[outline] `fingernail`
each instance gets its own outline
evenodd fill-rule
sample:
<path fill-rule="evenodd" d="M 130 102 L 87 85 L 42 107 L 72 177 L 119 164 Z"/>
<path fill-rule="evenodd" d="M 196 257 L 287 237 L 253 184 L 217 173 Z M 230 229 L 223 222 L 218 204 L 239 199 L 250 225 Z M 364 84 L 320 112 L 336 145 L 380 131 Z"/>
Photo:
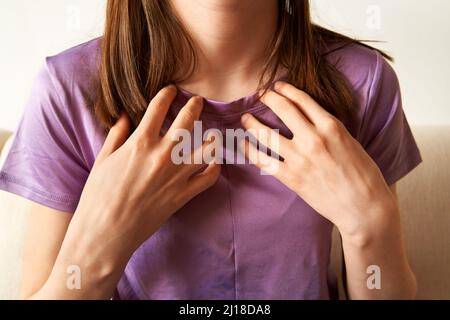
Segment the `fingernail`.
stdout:
<path fill-rule="evenodd" d="M 194 96 L 193 98 L 196 103 L 202 104 L 203 102 L 203 98 L 200 96 Z"/>
<path fill-rule="evenodd" d="M 250 114 L 246 113 L 242 115 L 241 119 L 244 123 L 246 121 L 250 118 Z"/>

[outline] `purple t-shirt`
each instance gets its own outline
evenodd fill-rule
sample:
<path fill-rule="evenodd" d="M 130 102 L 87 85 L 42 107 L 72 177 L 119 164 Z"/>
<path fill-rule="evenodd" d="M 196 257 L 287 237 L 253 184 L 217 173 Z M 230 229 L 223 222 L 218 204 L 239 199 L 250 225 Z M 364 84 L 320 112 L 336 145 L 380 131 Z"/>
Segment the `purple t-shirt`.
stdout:
<path fill-rule="evenodd" d="M 329 271 L 332 224 L 315 211 L 298 196 L 273 177 L 262 175 L 255 166 L 226 164 L 216 185 L 193 199 L 171 218 L 134 253 L 117 288 L 121 299 L 326 299 L 335 297 L 336 290 L 335 276 Z M 0 189 L 14 193 L 54 209 L 74 213 L 87 178 L 105 138 L 97 121 L 90 110 L 94 102 L 98 81 L 99 49 L 100 39 L 96 39 L 49 58 L 38 76 L 10 151 L 0 172 Z M 380 168 L 388 184 L 393 184 L 408 173 L 421 162 L 420 154 L 402 109 L 398 80 L 392 68 L 377 52 L 358 45 L 349 45 L 335 49 L 326 56 L 347 78 L 354 94 L 355 105 L 351 113 L 342 120 L 351 134 L 357 139 Z M 202 116 L 203 130 L 216 127 L 220 130 L 240 128 L 240 116 L 249 111 L 262 121 L 286 134 L 287 129 L 269 108 L 248 96 L 228 104 L 206 99 Z M 167 116 L 170 122 L 192 94 L 180 90 Z"/>

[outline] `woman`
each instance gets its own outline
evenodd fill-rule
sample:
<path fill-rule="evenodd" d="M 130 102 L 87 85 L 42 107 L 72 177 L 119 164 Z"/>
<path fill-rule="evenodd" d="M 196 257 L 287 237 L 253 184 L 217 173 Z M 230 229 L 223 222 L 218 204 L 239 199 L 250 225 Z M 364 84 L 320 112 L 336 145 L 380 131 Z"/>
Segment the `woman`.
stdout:
<path fill-rule="evenodd" d="M 336 285 L 329 267 L 332 225 L 336 225 L 342 236 L 348 294 L 351 299 L 414 298 L 416 283 L 404 252 L 395 184 L 422 161 L 403 112 L 396 75 L 380 52 L 311 24 L 308 1 L 196 0 L 109 0 L 105 35 L 48 59 L 39 77 L 1 174 L 0 187 L 37 202 L 31 215 L 24 257 L 23 298 L 52 299 L 107 299 L 113 296 L 122 299 L 325 299 L 336 298 Z M 170 154 L 176 142 L 170 138 L 179 130 L 193 130 L 195 120 L 202 120 L 203 130 L 249 129 L 278 130 L 280 160 L 245 142 L 244 149 L 253 164 L 211 163 L 174 165 Z M 381 287 L 368 286 L 368 272 L 374 265 L 381 273 Z M 275 163 L 279 167 L 272 175 L 261 175 L 259 170 Z M 188 156 L 204 156 L 211 139 Z M 275 149 L 274 141 L 258 136 L 264 146 Z"/>

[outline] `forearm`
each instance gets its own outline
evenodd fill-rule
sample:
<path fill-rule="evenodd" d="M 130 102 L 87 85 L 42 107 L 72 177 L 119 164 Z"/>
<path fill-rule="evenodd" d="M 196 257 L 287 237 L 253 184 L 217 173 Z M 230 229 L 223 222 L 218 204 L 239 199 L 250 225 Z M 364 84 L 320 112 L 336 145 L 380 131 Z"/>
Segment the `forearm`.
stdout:
<path fill-rule="evenodd" d="M 78 225 L 71 224 L 51 273 L 48 279 L 41 289 L 28 299 L 49 300 L 73 300 L 80 299 L 84 300 L 105 299 L 110 299 L 113 295 L 116 287 L 123 273 L 125 267 L 131 255 L 129 250 L 125 251 L 117 245 L 121 240 L 117 238 L 107 239 L 103 237 L 99 237 L 86 231 L 82 234 L 82 228 Z"/>
<path fill-rule="evenodd" d="M 86 268 L 80 267 L 82 277 L 79 289 L 74 285 L 74 281 L 70 278 L 74 276 L 69 270 L 73 270 L 72 266 L 63 264 L 54 266 L 54 268 L 51 275 L 43 287 L 36 293 L 28 298 L 31 300 L 105 300 L 109 299 L 113 296 L 115 288 L 120 278 L 122 272 L 114 272 L 110 274 L 106 274 Z"/>
<path fill-rule="evenodd" d="M 369 228 L 356 235 L 350 235 L 342 234 L 344 256 L 346 267 L 347 282 L 348 294 L 350 299 L 414 299 L 416 292 L 416 280 L 407 260 L 402 238 L 399 209 L 391 209 L 372 221 Z M 380 287 L 377 289 L 376 277 L 380 277 Z"/>

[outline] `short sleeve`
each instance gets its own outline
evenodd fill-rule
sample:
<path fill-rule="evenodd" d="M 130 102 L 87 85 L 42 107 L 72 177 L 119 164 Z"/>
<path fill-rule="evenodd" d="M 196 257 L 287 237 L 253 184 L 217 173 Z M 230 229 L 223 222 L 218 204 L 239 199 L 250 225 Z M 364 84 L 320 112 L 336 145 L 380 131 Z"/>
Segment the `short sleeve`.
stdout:
<path fill-rule="evenodd" d="M 61 102 L 58 92 L 55 77 L 53 77 L 47 60 L 37 77 L 18 128 L 13 137 L 11 147 L 0 169 L 0 189 L 16 194 L 38 203 L 60 211 L 74 213 L 90 170 L 84 161 L 77 138 L 76 129 L 70 118 L 66 104 Z"/>
<path fill-rule="evenodd" d="M 421 155 L 405 115 L 402 105 L 401 93 L 398 79 L 393 69 L 387 61 L 377 52 L 377 59 L 376 67 L 373 76 L 372 82 L 369 88 L 366 107 L 362 121 L 360 142 L 371 157 L 379 167 L 387 183 L 391 185 L 395 183 L 406 175 L 422 162 Z"/>

